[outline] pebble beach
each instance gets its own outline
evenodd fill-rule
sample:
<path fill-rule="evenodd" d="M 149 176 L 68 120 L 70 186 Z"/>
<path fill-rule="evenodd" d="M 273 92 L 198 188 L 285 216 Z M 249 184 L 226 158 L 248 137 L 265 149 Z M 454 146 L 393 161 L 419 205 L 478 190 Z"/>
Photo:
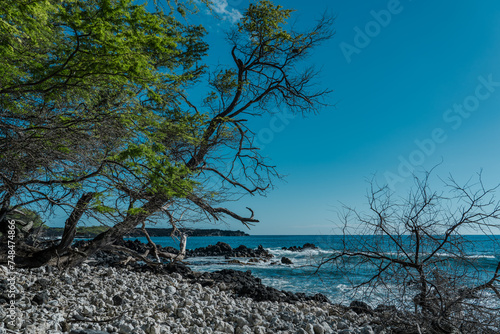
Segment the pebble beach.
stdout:
<path fill-rule="evenodd" d="M 15 315 L 10 317 L 7 301 L 0 296 L 0 333 L 19 333 L 42 334 L 49 333 L 92 334 L 115 333 L 159 334 L 168 333 L 236 333 L 240 334 L 287 333 L 297 333 L 320 334 L 324 333 L 363 334 L 385 333 L 377 327 L 378 319 L 373 315 L 361 313 L 357 314 L 352 309 L 322 301 L 299 299 L 293 302 L 273 301 L 259 301 L 254 298 L 238 296 L 230 284 L 215 281 L 210 284 L 200 284 L 177 273 L 156 273 L 148 270 L 140 271 L 134 269 L 84 263 L 78 267 L 63 271 L 53 267 L 43 267 L 35 269 L 18 269 L 9 273 L 6 267 L 0 266 L 0 289 L 5 288 L 5 277 L 15 277 Z"/>

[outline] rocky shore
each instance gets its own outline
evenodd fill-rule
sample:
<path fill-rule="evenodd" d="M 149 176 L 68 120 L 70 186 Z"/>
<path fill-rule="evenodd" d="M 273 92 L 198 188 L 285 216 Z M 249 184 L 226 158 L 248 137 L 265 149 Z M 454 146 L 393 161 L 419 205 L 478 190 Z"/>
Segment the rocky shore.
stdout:
<path fill-rule="evenodd" d="M 296 333 L 319 334 L 325 333 L 364 334 L 386 333 L 383 329 L 381 318 L 386 310 L 373 310 L 361 302 L 354 302 L 348 307 L 333 304 L 322 294 L 291 293 L 266 286 L 249 271 L 239 271 L 227 269 L 214 272 L 195 272 L 182 263 L 148 266 L 134 261 L 123 264 L 123 255 L 101 251 L 78 267 L 64 270 L 48 266 L 35 269 L 17 269 L 11 273 L 5 266 L 0 266 L 0 333 L 22 333 L 39 334 L 46 333 L 93 334 L 116 333 L 160 334 L 167 333 Z M 242 246 L 233 249 L 228 244 L 218 244 L 187 251 L 188 256 L 222 256 L 231 262 L 231 257 L 250 257 L 257 260 L 267 261 L 273 256 L 261 246 L 253 249 Z M 119 244 L 142 254 L 149 246 L 137 241 L 124 241 Z M 12 278 L 15 282 L 15 306 L 14 321 L 9 317 L 11 301 L 8 296 L 12 289 Z M 308 248 L 314 248 L 314 244 L 301 247 L 293 247 L 298 251 Z M 176 252 L 173 248 L 157 246 L 163 251 Z"/>
<path fill-rule="evenodd" d="M 269 295 L 253 293 L 252 286 L 257 286 L 261 283 L 249 273 L 226 271 L 211 273 L 196 273 L 181 266 L 166 266 L 152 270 L 146 267 L 133 267 L 121 268 L 84 263 L 79 267 L 63 271 L 49 266 L 31 270 L 19 269 L 12 273 L 7 273 L 7 268 L 0 266 L 0 276 L 14 275 L 16 292 L 14 325 L 8 323 L 6 307 L 0 307 L 0 333 L 67 333 L 74 334 L 135 333 L 139 334 L 184 333 L 298 333 L 319 334 L 323 333 L 364 334 L 376 333 L 377 317 L 364 313 L 358 314 L 347 308 L 332 304 L 320 297 L 280 292 L 276 300 L 269 300 Z M 2 296 L 0 301 L 5 306 L 7 301 Z M 3 278 L 0 284 L 6 286 Z"/>

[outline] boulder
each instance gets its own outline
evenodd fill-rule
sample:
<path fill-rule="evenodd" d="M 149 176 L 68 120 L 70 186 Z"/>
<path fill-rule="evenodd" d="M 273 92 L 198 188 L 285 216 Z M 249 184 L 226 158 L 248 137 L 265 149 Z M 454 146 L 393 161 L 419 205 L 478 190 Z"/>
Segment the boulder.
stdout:
<path fill-rule="evenodd" d="M 291 303 L 300 302 L 312 300 L 316 301 L 330 303 L 327 297 L 321 294 L 317 294 L 313 296 L 308 296 L 303 293 L 294 293 L 287 291 L 281 291 L 274 288 L 262 285 L 261 279 L 253 276 L 249 270 L 245 272 L 229 269 L 226 269 L 210 273 L 208 272 L 203 273 L 198 277 L 190 282 L 197 282 L 204 286 L 210 285 L 210 282 L 219 283 L 219 284 L 223 283 L 227 288 L 233 290 L 237 296 L 248 297 L 258 301 L 286 302 Z"/>
<path fill-rule="evenodd" d="M 234 249 L 228 244 L 223 242 L 219 242 L 215 245 L 210 245 L 206 247 L 202 247 L 191 250 L 186 250 L 186 255 L 189 257 L 195 257 L 218 256 L 223 256 L 227 259 L 230 259 L 232 257 L 241 257 L 260 258 L 269 259 L 273 257 L 262 245 L 258 245 L 257 249 L 253 249 L 249 248 L 244 245 L 241 245 Z"/>
<path fill-rule="evenodd" d="M 293 246 L 286 248 L 288 247 L 283 247 L 282 250 L 292 251 L 295 252 L 302 251 L 308 249 L 317 249 L 319 248 L 315 245 L 311 243 L 305 243 L 302 247 L 298 246 Z"/>
<path fill-rule="evenodd" d="M 367 314 L 373 314 L 373 310 L 367 303 L 360 301 L 359 301 L 356 300 L 351 302 L 349 308 L 355 312 L 355 313 L 360 314 L 366 313 Z"/>

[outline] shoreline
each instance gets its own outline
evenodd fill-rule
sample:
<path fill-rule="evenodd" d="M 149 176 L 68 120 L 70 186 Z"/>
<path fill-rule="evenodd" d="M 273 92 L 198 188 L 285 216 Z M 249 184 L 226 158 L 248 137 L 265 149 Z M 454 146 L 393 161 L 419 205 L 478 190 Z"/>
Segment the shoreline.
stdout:
<path fill-rule="evenodd" d="M 311 300 L 290 302 L 274 301 L 257 301 L 253 298 L 237 295 L 230 283 L 213 281 L 212 285 L 199 283 L 187 278 L 176 272 L 154 272 L 143 267 L 134 268 L 130 266 L 123 268 L 85 263 L 80 266 L 65 271 L 52 267 L 43 267 L 35 269 L 20 269 L 10 273 L 16 275 L 16 326 L 7 326 L 7 329 L 29 334 L 46 333 L 94 334 L 113 333 L 163 334 L 168 333 L 312 333 L 372 334 L 377 332 L 378 317 L 367 314 L 357 314 L 352 309 L 322 301 Z M 0 272 L 7 274 L 7 269 L 0 265 Z M 8 324 L 1 322 L 0 331 Z M 203 277 L 204 273 L 196 273 L 195 276 Z"/>

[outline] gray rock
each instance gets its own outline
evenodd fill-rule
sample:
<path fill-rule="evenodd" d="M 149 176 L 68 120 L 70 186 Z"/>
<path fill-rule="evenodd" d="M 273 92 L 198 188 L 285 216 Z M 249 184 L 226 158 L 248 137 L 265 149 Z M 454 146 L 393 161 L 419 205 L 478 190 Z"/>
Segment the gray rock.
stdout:
<path fill-rule="evenodd" d="M 36 284 L 41 288 L 44 289 L 48 288 L 51 284 L 49 280 L 44 278 L 40 278 L 42 279 L 38 279 L 35 283 Z"/>
<path fill-rule="evenodd" d="M 240 316 L 236 316 L 232 318 L 234 319 L 233 320 L 237 325 L 237 327 L 243 327 L 248 325 L 248 321 L 242 317 Z"/>
<path fill-rule="evenodd" d="M 68 275 L 63 275 L 61 278 L 61 280 L 65 283 L 70 285 L 73 284 L 73 279 Z"/>
<path fill-rule="evenodd" d="M 313 330 L 315 334 L 324 334 L 325 332 L 324 328 L 320 325 L 319 324 L 315 324 L 314 326 L 313 324 Z"/>
<path fill-rule="evenodd" d="M 179 308 L 176 313 L 178 317 L 182 319 L 186 319 L 186 320 L 191 318 L 191 313 L 188 309 L 184 308 Z"/>
<path fill-rule="evenodd" d="M 87 318 L 77 313 L 73 315 L 73 318 L 78 321 L 84 321 L 88 320 Z"/>
<path fill-rule="evenodd" d="M 167 286 L 166 289 L 165 289 L 168 294 L 174 294 L 178 291 L 177 290 L 174 286 Z"/>
<path fill-rule="evenodd" d="M 349 325 L 344 321 L 340 321 L 339 323 L 338 321 L 337 328 L 337 329 L 341 330 L 344 329 L 348 329 L 349 327 Z"/>
<path fill-rule="evenodd" d="M 361 328 L 360 330 L 360 334 L 374 334 L 374 332 L 372 328 L 372 327 L 367 325 L 367 326 Z"/>

